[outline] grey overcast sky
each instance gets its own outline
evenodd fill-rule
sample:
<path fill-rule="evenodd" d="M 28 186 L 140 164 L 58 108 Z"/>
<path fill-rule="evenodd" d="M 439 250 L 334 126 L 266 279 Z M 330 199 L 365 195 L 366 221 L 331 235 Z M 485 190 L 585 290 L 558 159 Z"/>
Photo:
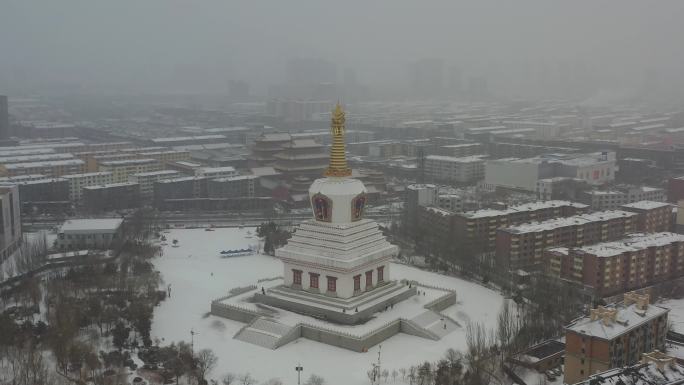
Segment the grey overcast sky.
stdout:
<path fill-rule="evenodd" d="M 353 68 L 359 81 L 371 86 L 396 87 L 407 84 L 408 65 L 422 58 L 443 58 L 446 67 L 457 66 L 464 76 L 486 76 L 492 89 L 507 95 L 525 95 L 530 91 L 560 89 L 586 83 L 611 93 L 637 88 L 648 78 L 668 93 L 684 87 L 684 1 L 680 0 L 462 0 L 185 0 L 0 0 L 0 94 L 4 88 L 13 92 L 38 92 L 44 89 L 127 92 L 223 92 L 230 79 L 246 79 L 258 93 L 270 84 L 285 81 L 285 64 L 292 58 L 321 58 L 336 62 L 339 74 L 345 68 Z"/>

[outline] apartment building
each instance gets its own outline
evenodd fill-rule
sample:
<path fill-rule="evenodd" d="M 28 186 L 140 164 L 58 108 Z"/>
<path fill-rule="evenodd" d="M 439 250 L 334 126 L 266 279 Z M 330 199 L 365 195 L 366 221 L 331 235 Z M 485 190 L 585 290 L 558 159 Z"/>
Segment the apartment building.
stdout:
<path fill-rule="evenodd" d="M 593 210 L 612 210 L 617 209 L 621 206 L 627 204 L 645 200 L 650 201 L 665 202 L 666 198 L 665 190 L 660 188 L 641 186 L 621 186 L 607 190 L 588 190 L 579 194 L 578 200 L 586 204 L 590 205 Z"/>
<path fill-rule="evenodd" d="M 594 243 L 616 240 L 622 238 L 625 234 L 636 231 L 637 213 L 615 210 L 576 215 L 563 218 L 556 218 L 543 221 L 525 223 L 513 226 L 499 228 L 496 232 L 496 266 L 501 271 L 507 271 L 520 268 L 542 268 L 544 249 L 555 246 L 576 247 Z"/>
<path fill-rule="evenodd" d="M 611 296 L 646 287 L 669 280 L 684 276 L 684 235 L 666 232 L 656 233 L 634 233 L 616 241 L 599 243 L 581 247 L 560 247 L 550 248 L 544 251 L 546 271 L 550 275 L 579 283 L 591 289 L 599 297 Z"/>
<path fill-rule="evenodd" d="M 30 163 L 35 162 L 40 162 L 71 159 L 75 157 L 71 154 L 67 153 L 49 153 L 45 154 L 32 154 L 28 155 L 6 156 L 0 156 L 0 164 Z"/>
<path fill-rule="evenodd" d="M 161 210 L 174 210 L 174 200 L 189 200 L 201 198 L 205 198 L 208 196 L 207 187 L 207 178 L 192 176 L 161 180 L 154 184 L 154 205 Z"/>
<path fill-rule="evenodd" d="M 94 213 L 109 211 L 121 210 L 139 207 L 141 205 L 140 192 L 140 188 L 139 184 L 130 182 L 124 182 L 122 183 L 116 183 L 101 185 L 83 187 L 83 205 L 89 212 Z"/>
<path fill-rule="evenodd" d="M 454 213 L 454 241 L 461 245 L 461 247 L 473 253 L 491 253 L 496 250 L 497 240 L 497 232 L 499 228 L 516 225 L 531 221 L 541 221 L 553 218 L 568 217 L 587 211 L 587 205 L 566 201 L 541 201 L 522 205 L 512 206 L 504 210 L 488 209 L 458 213 Z"/>
<path fill-rule="evenodd" d="M 137 153 L 138 158 L 148 158 L 157 159 L 160 163 L 160 164 L 164 165 L 170 162 L 182 161 L 186 161 L 190 160 L 190 151 L 170 150 L 164 150 L 162 151 L 146 151 Z"/>
<path fill-rule="evenodd" d="M 672 231 L 674 219 L 673 212 L 673 207 L 670 203 L 651 201 L 640 201 L 620 206 L 621 210 L 633 212 L 638 214 L 637 225 L 637 231 L 646 232 L 653 232 Z"/>
<path fill-rule="evenodd" d="M 629 292 L 622 303 L 606 307 L 601 306 L 591 310 L 589 316 L 577 320 L 566 327 L 565 340 L 566 349 L 564 383 L 574 384 L 600 372 L 637 363 L 643 354 L 658 350 L 664 351 L 669 310 L 649 303 L 650 299 L 648 295 L 640 295 Z"/>
<path fill-rule="evenodd" d="M 203 167 L 195 169 L 195 176 L 209 179 L 222 178 L 237 176 L 238 174 L 234 167 L 228 166 L 223 167 Z"/>
<path fill-rule="evenodd" d="M 146 158 L 141 159 L 118 160 L 112 161 L 106 161 L 99 163 L 99 171 L 112 173 L 112 178 L 114 183 L 123 183 L 127 182 L 129 177 L 134 174 L 158 171 L 162 168 L 156 159 Z"/>
<path fill-rule="evenodd" d="M 89 173 L 83 173 L 67 175 L 62 176 L 69 182 L 69 198 L 72 202 L 77 203 L 81 201 L 82 197 L 82 188 L 88 186 L 104 185 L 113 183 L 113 176 L 112 172 L 93 172 Z"/>
<path fill-rule="evenodd" d="M 615 152 L 604 151 L 595 153 L 579 154 L 547 154 L 532 158 L 509 158 L 486 160 L 484 186 L 492 190 L 498 188 L 535 192 L 539 180 L 557 177 L 567 177 L 582 180 L 593 186 L 613 182 L 617 168 Z"/>
<path fill-rule="evenodd" d="M 161 180 L 178 178 L 182 175 L 177 171 L 173 170 L 162 170 L 158 171 L 153 171 L 133 174 L 129 176 L 128 181 L 130 182 L 139 184 L 140 188 L 140 197 L 144 200 L 148 200 L 152 198 L 154 193 L 154 183 L 155 183 Z"/>
<path fill-rule="evenodd" d="M 12 176 L 35 174 L 42 174 L 48 177 L 59 177 L 63 175 L 78 173 L 83 173 L 86 163 L 79 159 L 64 159 L 62 160 L 43 161 L 37 162 L 15 163 L 0 165 L 0 175 L 13 177 Z"/>
<path fill-rule="evenodd" d="M 468 183 L 477 181 L 484 178 L 484 170 L 485 160 L 483 156 L 456 157 L 435 155 L 430 155 L 425 158 L 425 172 L 427 177 L 436 181 L 440 181 L 450 183 Z"/>
<path fill-rule="evenodd" d="M 254 175 L 244 175 L 222 178 L 212 179 L 207 182 L 207 190 L 209 198 L 227 198 L 250 197 L 255 197 L 255 186 L 258 181 L 259 177 Z"/>

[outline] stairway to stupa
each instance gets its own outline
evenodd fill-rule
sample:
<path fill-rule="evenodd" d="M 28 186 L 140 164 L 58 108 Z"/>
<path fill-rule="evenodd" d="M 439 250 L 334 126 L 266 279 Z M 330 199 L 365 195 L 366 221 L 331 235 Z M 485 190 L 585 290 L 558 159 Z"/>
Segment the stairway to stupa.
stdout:
<path fill-rule="evenodd" d="M 234 338 L 242 341 L 247 342 L 271 349 L 276 349 L 280 340 L 285 336 L 292 331 L 292 327 L 267 318 L 259 317 L 236 333 Z"/>
<path fill-rule="evenodd" d="M 414 324 L 432 332 L 441 338 L 446 335 L 459 328 L 459 325 L 457 324 L 451 319 L 431 310 L 428 310 L 411 319 Z"/>

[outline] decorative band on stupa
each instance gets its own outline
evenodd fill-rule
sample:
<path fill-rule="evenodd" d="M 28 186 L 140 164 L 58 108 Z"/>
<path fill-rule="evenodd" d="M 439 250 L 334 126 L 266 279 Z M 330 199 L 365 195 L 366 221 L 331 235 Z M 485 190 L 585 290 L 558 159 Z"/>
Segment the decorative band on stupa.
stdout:
<path fill-rule="evenodd" d="M 332 113 L 331 124 L 331 132 L 333 137 L 330 155 L 330 161 L 329 166 L 325 171 L 324 176 L 329 177 L 346 177 L 351 176 L 352 172 L 347 163 L 345 149 L 345 114 L 339 102 Z"/>

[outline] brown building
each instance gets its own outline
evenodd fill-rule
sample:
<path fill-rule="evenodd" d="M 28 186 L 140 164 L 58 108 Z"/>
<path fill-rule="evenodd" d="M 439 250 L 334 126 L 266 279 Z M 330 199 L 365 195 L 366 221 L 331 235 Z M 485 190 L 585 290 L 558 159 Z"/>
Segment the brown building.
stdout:
<path fill-rule="evenodd" d="M 641 201 L 633 203 L 627 204 L 620 207 L 620 210 L 633 212 L 638 214 L 637 223 L 637 231 L 644 232 L 660 232 L 671 231 L 673 228 L 673 220 L 672 205 L 664 202 L 648 201 Z"/>
<path fill-rule="evenodd" d="M 584 214 L 563 218 L 557 218 L 539 222 L 533 222 L 499 229 L 496 234 L 496 260 L 497 268 L 501 271 L 507 271 L 520 268 L 537 268 L 542 267 L 544 249 L 556 246 L 577 247 L 589 244 L 620 239 L 626 234 L 636 230 L 637 213 L 616 210 Z"/>
<path fill-rule="evenodd" d="M 610 307 L 601 307 L 591 310 L 589 316 L 578 320 L 566 327 L 565 364 L 565 375 L 564 382 L 568 384 L 574 384 L 585 379 L 591 375 L 613 368 L 634 364 L 638 362 L 642 354 L 657 350 L 664 350 L 667 327 L 668 309 L 649 304 L 649 296 L 627 293 L 624 302 Z"/>
<path fill-rule="evenodd" d="M 455 213 L 440 208 L 429 206 L 418 206 L 418 220 L 422 225 L 416 229 L 416 242 L 425 250 L 432 254 L 434 254 L 448 247 L 457 247 L 458 243 L 453 242 L 454 226 Z"/>
<path fill-rule="evenodd" d="M 538 202 L 514 206 L 501 210 L 487 209 L 454 214 L 454 234 L 453 241 L 459 244 L 462 249 L 470 253 L 493 253 L 496 249 L 496 232 L 499 228 L 517 225 L 531 221 L 541 221 L 555 218 L 572 216 L 586 211 L 588 206 L 583 204 L 566 201 L 555 201 Z"/>
<path fill-rule="evenodd" d="M 601 243 L 583 247 L 573 248 L 558 247 L 545 250 L 544 257 L 547 271 L 550 275 L 580 283 L 584 286 L 593 289 L 596 296 L 603 297 L 615 295 L 653 285 L 657 283 L 684 276 L 684 235 L 666 232 L 645 234 L 632 234 L 618 241 Z"/>
<path fill-rule="evenodd" d="M 321 176 L 328 165 L 329 156 L 326 152 L 324 146 L 311 139 L 294 139 L 281 145 L 281 151 L 273 155 L 275 159 L 274 169 L 282 173 L 286 180 L 291 180 L 298 176 L 303 176 L 313 178 L 317 178 Z"/>
<path fill-rule="evenodd" d="M 249 162 L 252 167 L 267 166 L 273 166 L 276 162 L 275 154 L 276 154 L 282 151 L 282 146 L 286 143 L 290 142 L 292 138 L 289 133 L 263 133 L 260 137 L 256 138 L 251 148 L 251 153 L 249 158 Z"/>

